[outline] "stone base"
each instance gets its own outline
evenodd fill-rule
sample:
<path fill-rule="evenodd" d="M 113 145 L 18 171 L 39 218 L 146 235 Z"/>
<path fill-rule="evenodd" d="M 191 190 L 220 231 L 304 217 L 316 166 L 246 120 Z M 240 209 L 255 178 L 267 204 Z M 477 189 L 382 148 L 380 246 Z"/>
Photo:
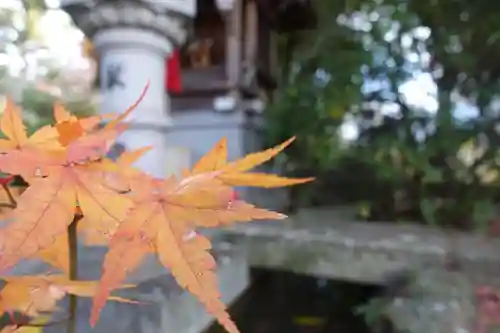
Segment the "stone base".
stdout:
<path fill-rule="evenodd" d="M 412 294 L 404 298 L 395 298 L 388 307 L 386 312 L 396 327 L 403 332 L 420 333 L 434 332 L 439 333 L 455 332 L 460 333 L 472 333 L 475 320 L 475 302 L 474 287 L 469 280 L 459 273 L 433 270 L 421 272 L 417 275 L 415 283 L 412 287 Z"/>
<path fill-rule="evenodd" d="M 166 302 L 162 312 L 163 332 L 190 333 L 199 333 L 206 329 L 213 322 L 213 317 L 209 315 L 196 299 L 188 293 L 184 292 L 176 298 Z M 244 256 L 235 257 L 229 258 L 229 262 L 221 263 L 218 273 L 219 279 L 219 285 L 224 303 L 228 305 L 232 303 L 246 289 L 249 284 L 248 267 Z M 152 333 L 161 331 L 149 331 Z"/>
<path fill-rule="evenodd" d="M 287 220 L 276 222 L 265 222 L 237 225 L 229 228 L 217 236 L 234 246 L 246 249 L 250 266 L 289 271 L 307 275 L 368 284 L 377 284 L 388 287 L 389 278 L 402 272 L 415 273 L 416 279 L 411 288 L 416 290 L 405 297 L 398 296 L 379 306 L 402 332 L 469 333 L 475 320 L 475 287 L 483 285 L 495 287 L 499 285 L 500 268 L 499 240 L 487 238 L 472 234 L 439 230 L 421 225 L 403 225 L 391 223 L 370 223 L 336 219 L 339 215 L 334 212 L 309 210 Z"/>
<path fill-rule="evenodd" d="M 90 326 L 89 322 L 91 307 L 91 299 L 78 299 L 77 333 L 113 332 L 128 333 L 161 333 L 165 332 L 180 333 L 199 333 L 209 326 L 213 320 L 212 316 L 208 315 L 202 305 L 189 293 L 180 288 L 171 275 L 152 258 L 148 258 L 142 266 L 132 274 L 127 282 L 137 284 L 137 288 L 121 291 L 120 296 L 138 301 L 139 304 L 108 302 L 102 312 L 100 319 L 93 330 Z M 224 253 L 216 248 L 214 252 L 219 266 L 217 270 L 222 299 L 227 305 L 231 304 L 247 287 L 249 283 L 248 268 L 246 257 L 242 251 L 235 249 L 224 249 Z M 104 249 L 96 248 L 90 248 L 81 252 L 80 270 L 82 279 L 97 279 L 100 274 L 100 268 Z M 45 272 L 46 265 L 35 263 L 24 263 L 13 271 L 13 275 L 30 273 L 35 274 Z M 66 323 L 47 327 L 43 331 L 49 333 L 56 333 L 65 332 Z M 65 317 L 63 312 L 54 320 Z M 61 308 L 65 308 L 63 303 Z"/>

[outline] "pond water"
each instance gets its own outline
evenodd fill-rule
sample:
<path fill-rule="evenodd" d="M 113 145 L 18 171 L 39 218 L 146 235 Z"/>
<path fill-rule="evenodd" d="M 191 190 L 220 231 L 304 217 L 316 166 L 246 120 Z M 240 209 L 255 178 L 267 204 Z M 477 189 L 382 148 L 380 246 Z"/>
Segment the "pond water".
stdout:
<path fill-rule="evenodd" d="M 252 282 L 251 286 L 230 308 L 230 312 L 242 333 L 375 333 L 375 331 L 366 324 L 362 315 L 356 313 L 356 309 L 381 292 L 381 286 L 363 285 L 323 279 L 286 272 L 259 270 L 252 270 L 251 274 Z M 224 331 L 219 325 L 214 324 L 204 333 L 223 333 Z M 389 329 L 380 333 L 392 333 Z"/>

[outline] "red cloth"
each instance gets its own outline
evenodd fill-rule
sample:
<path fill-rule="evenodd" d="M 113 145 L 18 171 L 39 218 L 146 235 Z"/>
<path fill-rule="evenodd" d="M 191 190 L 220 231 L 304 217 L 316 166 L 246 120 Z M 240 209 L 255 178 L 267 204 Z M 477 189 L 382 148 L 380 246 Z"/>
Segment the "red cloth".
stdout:
<path fill-rule="evenodd" d="M 167 92 L 172 93 L 178 93 L 182 91 L 182 84 L 181 69 L 179 49 L 175 49 L 172 53 L 170 57 L 165 60 L 166 62 L 165 84 L 166 86 L 165 88 Z"/>

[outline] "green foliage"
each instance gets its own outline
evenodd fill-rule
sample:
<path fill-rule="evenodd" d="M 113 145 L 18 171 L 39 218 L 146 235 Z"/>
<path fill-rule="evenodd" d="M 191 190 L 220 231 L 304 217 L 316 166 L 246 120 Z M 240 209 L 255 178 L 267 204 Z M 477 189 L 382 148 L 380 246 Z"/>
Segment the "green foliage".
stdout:
<path fill-rule="evenodd" d="M 287 152 L 286 171 L 292 174 L 314 173 L 320 181 L 300 189 L 298 202 L 310 205 L 349 203 L 361 204 L 365 217 L 372 220 L 417 220 L 436 225 L 462 228 L 487 227 L 493 216 L 499 196 L 498 152 L 499 135 L 496 128 L 499 117 L 497 96 L 500 68 L 497 59 L 500 54 L 500 22 L 497 17 L 499 5 L 494 2 L 462 0 L 443 2 L 427 0 L 382 0 L 378 1 L 354 0 L 340 2 L 323 0 L 318 2 L 319 23 L 317 30 L 281 36 L 282 40 L 299 40 L 285 68 L 287 75 L 282 75 L 282 88 L 266 114 L 268 122 L 267 137 L 271 145 L 297 133 L 297 144 Z M 419 105 L 402 93 L 402 86 L 422 73 L 435 82 L 437 92 L 428 92 L 438 105 Z M 348 122 L 357 128 L 357 135 L 349 140 L 339 134 Z M 470 116 L 458 113 L 465 103 L 475 108 L 476 115 Z M 419 92 L 408 88 L 410 96 Z"/>
<path fill-rule="evenodd" d="M 0 92 L 2 96 L 9 95 L 15 99 L 24 109 L 25 120 L 31 132 L 44 125 L 52 123 L 53 119 L 53 106 L 56 96 L 46 91 L 41 90 L 39 86 L 45 86 L 49 88 L 56 87 L 60 88 L 63 99 L 70 100 L 65 106 L 79 116 L 89 115 L 95 113 L 94 106 L 89 103 L 90 97 L 88 92 L 78 92 L 86 89 L 74 89 L 73 84 L 68 85 L 61 70 L 60 66 L 55 59 L 43 59 L 36 64 L 37 68 L 32 68 L 28 61 L 28 55 L 32 57 L 40 49 L 46 49 L 39 28 L 40 21 L 47 9 L 45 0 L 21 0 L 22 7 L 0 7 L 0 53 L 9 59 L 14 59 L 24 63 L 18 74 L 14 74 L 19 68 L 13 71 L 11 67 L 19 65 L 14 61 L 10 61 L 0 64 Z M 35 71 L 41 70 L 46 74 L 38 75 L 33 79 L 30 75 Z M 17 54 L 19 58 L 15 59 Z"/>

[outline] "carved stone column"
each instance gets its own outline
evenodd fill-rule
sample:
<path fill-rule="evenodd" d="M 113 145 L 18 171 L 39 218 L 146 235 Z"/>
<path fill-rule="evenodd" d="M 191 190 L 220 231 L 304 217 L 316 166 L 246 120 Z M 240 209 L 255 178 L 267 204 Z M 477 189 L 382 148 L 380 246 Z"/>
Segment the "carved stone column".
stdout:
<path fill-rule="evenodd" d="M 157 177 L 164 177 L 166 171 L 165 162 L 166 142 L 165 131 L 171 123 L 169 97 L 165 90 L 165 60 L 176 46 L 184 41 L 186 32 L 183 26 L 186 16 L 194 14 L 192 1 L 183 1 L 186 7 L 180 6 L 179 2 L 138 0 L 132 1 L 101 1 L 63 0 L 61 5 L 70 15 L 81 30 L 91 39 L 100 59 L 100 70 L 102 99 L 100 112 L 122 112 L 137 99 L 146 83 L 150 82 L 149 91 L 138 108 L 128 120 L 132 123 L 130 129 L 119 138 L 118 142 L 130 150 L 152 144 L 153 149 L 135 164 L 146 172 Z M 169 6 L 174 2 L 176 6 Z"/>
<path fill-rule="evenodd" d="M 226 48 L 225 71 L 230 89 L 229 93 L 227 95 L 216 97 L 214 100 L 214 109 L 221 111 L 231 111 L 236 109 L 239 105 L 239 93 L 238 88 L 240 77 L 242 56 L 241 58 L 241 40 L 242 36 L 241 25 L 241 20 L 242 10 L 241 6 L 242 0 L 216 0 L 215 3 L 224 20 L 226 29 Z"/>

